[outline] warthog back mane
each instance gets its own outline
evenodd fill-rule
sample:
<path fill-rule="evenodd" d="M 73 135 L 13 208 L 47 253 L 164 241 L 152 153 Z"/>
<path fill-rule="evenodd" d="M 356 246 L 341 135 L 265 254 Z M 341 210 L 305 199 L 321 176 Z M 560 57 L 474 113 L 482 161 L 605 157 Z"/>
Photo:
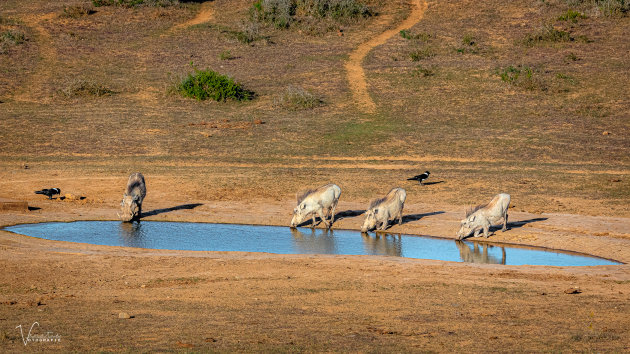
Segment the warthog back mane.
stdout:
<path fill-rule="evenodd" d="M 308 189 L 297 193 L 296 198 L 297 196 L 297 203 L 299 204 L 311 194 L 317 190 L 314 189 Z"/>
<path fill-rule="evenodd" d="M 397 190 L 397 188 L 392 188 L 385 197 L 380 198 L 372 200 L 369 205 L 368 210 L 378 206 L 387 201 L 394 199 L 396 195 L 395 190 Z"/>
<path fill-rule="evenodd" d="M 466 211 L 466 218 L 467 218 L 474 213 L 479 210 L 486 207 L 488 205 L 486 204 L 480 204 L 478 205 L 473 207 L 469 207 Z"/>

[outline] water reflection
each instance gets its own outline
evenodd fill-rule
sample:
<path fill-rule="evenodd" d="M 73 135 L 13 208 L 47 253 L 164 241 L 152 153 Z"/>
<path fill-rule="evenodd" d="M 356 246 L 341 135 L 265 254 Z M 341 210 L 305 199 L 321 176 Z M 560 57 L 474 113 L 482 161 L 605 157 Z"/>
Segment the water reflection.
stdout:
<path fill-rule="evenodd" d="M 373 237 L 367 233 L 361 233 L 366 254 L 377 255 L 402 256 L 402 243 L 400 234 L 397 235 L 389 234 L 376 233 Z"/>
<path fill-rule="evenodd" d="M 146 233 L 143 229 L 141 224 L 138 220 L 137 222 L 127 223 L 119 223 L 118 236 L 123 246 L 130 247 L 146 248 Z"/>
<path fill-rule="evenodd" d="M 463 262 L 474 263 L 497 264 L 506 264 L 506 254 L 505 247 L 500 247 L 501 251 L 501 259 L 489 254 L 489 250 L 493 250 L 494 246 L 486 244 L 485 243 L 481 246 L 477 243 L 468 244 L 462 241 L 455 241 L 460 254 L 460 257 Z"/>
<path fill-rule="evenodd" d="M 312 254 L 337 254 L 337 246 L 333 231 L 325 229 L 313 229 L 308 233 L 304 233 L 296 228 L 290 228 L 293 239 L 293 243 L 297 253 Z"/>

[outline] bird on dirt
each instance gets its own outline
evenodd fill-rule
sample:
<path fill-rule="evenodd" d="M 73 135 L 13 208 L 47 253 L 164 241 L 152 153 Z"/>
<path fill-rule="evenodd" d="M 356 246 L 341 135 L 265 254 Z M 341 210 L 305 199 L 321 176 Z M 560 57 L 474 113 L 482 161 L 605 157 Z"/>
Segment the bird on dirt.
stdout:
<path fill-rule="evenodd" d="M 422 183 L 423 181 L 429 178 L 430 173 L 429 171 L 425 171 L 425 173 L 418 175 L 415 176 L 411 178 L 406 179 L 409 180 L 416 180 L 420 182 L 418 183 L 422 185 Z"/>
<path fill-rule="evenodd" d="M 38 191 L 35 191 L 35 194 L 42 194 L 49 197 L 49 199 L 52 199 L 52 196 L 55 195 L 59 195 L 61 191 L 59 188 L 51 188 L 47 189 L 43 189 Z"/>

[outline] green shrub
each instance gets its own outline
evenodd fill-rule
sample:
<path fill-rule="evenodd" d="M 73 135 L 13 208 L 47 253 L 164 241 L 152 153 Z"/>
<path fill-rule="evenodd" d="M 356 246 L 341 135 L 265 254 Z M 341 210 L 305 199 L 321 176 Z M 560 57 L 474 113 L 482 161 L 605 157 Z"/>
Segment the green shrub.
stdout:
<path fill-rule="evenodd" d="M 219 74 L 211 70 L 199 70 L 194 67 L 194 73 L 191 73 L 179 83 L 175 85 L 174 90 L 184 97 L 193 98 L 200 100 L 212 99 L 216 101 L 225 101 L 229 99 L 240 101 L 244 101 L 253 99 L 254 93 L 245 89 L 228 76 Z"/>
<path fill-rule="evenodd" d="M 409 56 L 412 61 L 418 61 L 435 56 L 435 52 L 429 47 L 424 47 L 424 48 L 416 50 L 413 51 L 409 53 Z"/>
<path fill-rule="evenodd" d="M 560 21 L 570 21 L 574 23 L 577 23 L 579 19 L 585 19 L 588 17 L 587 16 L 580 12 L 573 10 L 569 9 L 564 13 L 560 15 L 557 19 Z"/>
<path fill-rule="evenodd" d="M 571 41 L 572 39 L 569 33 L 567 32 L 555 29 L 551 24 L 545 24 L 539 31 L 535 33 L 529 34 L 523 41 L 524 44 L 528 46 L 532 46 L 538 43 L 545 42 L 562 42 Z"/>
<path fill-rule="evenodd" d="M 93 96 L 98 97 L 108 95 L 114 93 L 113 91 L 102 84 L 92 79 L 78 78 L 80 79 L 75 79 L 66 84 L 65 88 L 61 90 L 62 94 L 67 97 L 86 96 Z"/>
<path fill-rule="evenodd" d="M 323 103 L 320 99 L 316 97 L 311 93 L 298 86 L 289 86 L 285 91 L 274 100 L 274 105 L 290 110 L 311 109 L 317 107 Z"/>

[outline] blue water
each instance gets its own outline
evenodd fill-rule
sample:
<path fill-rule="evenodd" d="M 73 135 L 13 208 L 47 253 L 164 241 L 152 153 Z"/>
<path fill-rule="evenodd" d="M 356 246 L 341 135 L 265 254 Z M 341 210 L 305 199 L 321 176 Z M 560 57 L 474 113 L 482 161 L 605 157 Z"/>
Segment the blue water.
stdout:
<path fill-rule="evenodd" d="M 362 234 L 357 231 L 339 230 L 329 231 L 318 229 L 314 231 L 308 228 L 291 229 L 287 227 L 226 224 L 165 222 L 145 221 L 137 223 L 123 223 L 115 221 L 77 221 L 68 223 L 59 222 L 18 225 L 4 228 L 5 230 L 20 234 L 44 239 L 101 245 L 175 250 L 264 252 L 280 254 L 327 254 L 350 255 L 380 255 L 448 261 L 515 265 L 586 266 L 620 264 L 616 262 L 584 255 L 550 250 L 488 244 L 420 236 L 382 234 Z"/>

